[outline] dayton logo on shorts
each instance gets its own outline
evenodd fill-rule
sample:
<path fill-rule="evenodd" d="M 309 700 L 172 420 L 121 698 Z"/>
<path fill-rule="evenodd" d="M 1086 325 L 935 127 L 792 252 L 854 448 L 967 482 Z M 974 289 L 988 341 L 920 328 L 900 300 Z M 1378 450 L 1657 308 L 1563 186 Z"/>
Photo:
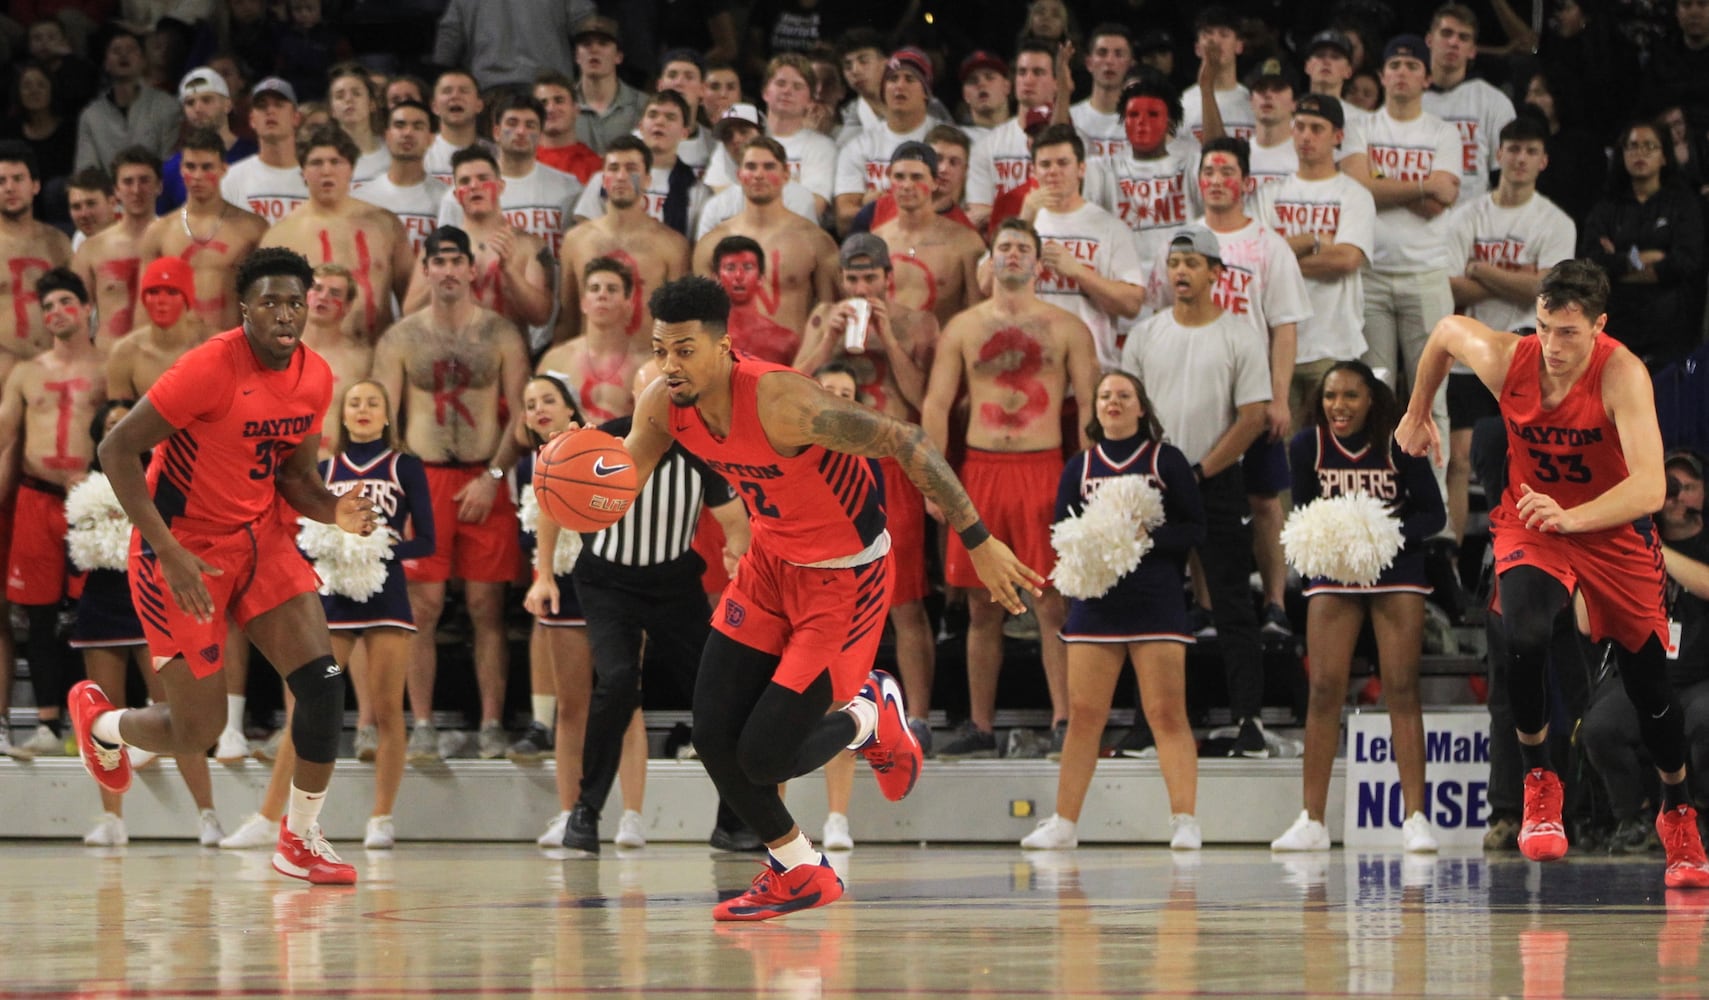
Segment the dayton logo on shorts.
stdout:
<path fill-rule="evenodd" d="M 727 625 L 733 628 L 741 627 L 745 619 L 745 609 L 739 604 L 726 598 L 725 605 L 725 620 Z"/>
<path fill-rule="evenodd" d="M 1519 561 L 1525 557 L 1525 551 L 1522 549 L 1516 549 L 1496 561 L 1505 564 Z"/>
<path fill-rule="evenodd" d="M 605 466 L 603 456 L 598 456 L 592 466 L 592 470 L 596 476 L 603 478 L 612 475 L 630 468 L 629 464 L 623 464 L 612 466 Z"/>
<path fill-rule="evenodd" d="M 211 664 L 218 661 L 220 654 L 220 649 L 217 644 L 208 646 L 199 651 L 199 655 L 207 662 Z"/>

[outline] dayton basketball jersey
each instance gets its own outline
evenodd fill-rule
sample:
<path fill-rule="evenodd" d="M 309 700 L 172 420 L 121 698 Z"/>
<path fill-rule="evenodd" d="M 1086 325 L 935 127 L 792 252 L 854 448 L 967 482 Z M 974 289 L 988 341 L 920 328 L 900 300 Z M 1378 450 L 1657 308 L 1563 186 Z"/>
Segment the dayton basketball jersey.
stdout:
<path fill-rule="evenodd" d="M 266 368 L 255 357 L 242 327 L 224 332 L 186 353 L 152 387 L 145 397 L 176 431 L 158 449 L 146 475 L 150 493 L 168 525 L 180 517 L 220 526 L 238 526 L 258 521 L 272 510 L 278 497 L 274 475 L 307 436 L 319 435 L 332 395 L 332 374 L 324 358 L 300 346 L 282 372 Z"/>
<path fill-rule="evenodd" d="M 1586 369 L 1556 408 L 1543 410 L 1540 377 L 1540 339 L 1533 337 L 1519 338 L 1498 401 L 1507 432 L 1508 454 L 1508 483 L 1497 515 L 1506 514 L 1514 523 L 1522 484 L 1550 496 L 1565 510 L 1590 501 L 1627 478 L 1628 472 L 1615 426 L 1607 414 L 1602 397 L 1603 372 L 1608 359 L 1619 344 L 1606 334 L 1597 334 Z"/>
<path fill-rule="evenodd" d="M 778 455 L 769 442 L 757 411 L 757 384 L 761 376 L 775 371 L 806 378 L 788 367 L 750 358 L 739 358 L 731 374 L 731 423 L 725 438 L 713 436 L 696 408 L 671 405 L 671 433 L 685 448 L 726 479 L 746 503 L 754 545 L 801 566 L 855 556 L 872 545 L 886 529 L 881 485 L 868 459 L 812 445 L 794 457 Z"/>

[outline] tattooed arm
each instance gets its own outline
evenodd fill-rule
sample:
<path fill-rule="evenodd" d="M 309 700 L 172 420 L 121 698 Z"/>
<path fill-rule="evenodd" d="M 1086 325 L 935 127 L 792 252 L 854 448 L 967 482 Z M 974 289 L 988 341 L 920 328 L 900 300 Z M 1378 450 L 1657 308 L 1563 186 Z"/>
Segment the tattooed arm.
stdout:
<path fill-rule="evenodd" d="M 936 504 L 951 527 L 970 539 L 969 530 L 983 536 L 968 546 L 980 578 L 991 591 L 992 598 L 1016 614 L 1022 605 L 1014 591 L 1020 586 L 1038 595 L 1044 579 L 1020 562 L 1002 541 L 983 532 L 977 509 L 945 459 L 919 426 L 900 421 L 857 403 L 828 395 L 809 379 L 794 373 L 772 372 L 761 377 L 758 386 L 758 408 L 761 422 L 772 445 L 785 455 L 815 444 L 830 450 L 872 458 L 892 457 L 926 498 Z"/>

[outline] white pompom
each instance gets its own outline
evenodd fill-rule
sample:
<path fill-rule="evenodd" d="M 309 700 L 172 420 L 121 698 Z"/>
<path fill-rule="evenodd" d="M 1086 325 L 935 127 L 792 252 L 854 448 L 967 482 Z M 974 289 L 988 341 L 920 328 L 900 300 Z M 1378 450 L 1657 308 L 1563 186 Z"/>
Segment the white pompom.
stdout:
<path fill-rule="evenodd" d="M 81 570 L 109 569 L 122 571 L 127 568 L 132 526 L 119 503 L 108 479 L 104 474 L 96 472 L 91 474 L 69 491 L 65 503 L 66 517 L 68 524 L 67 543 L 73 563 Z"/>
<path fill-rule="evenodd" d="M 1287 561 L 1304 577 L 1322 577 L 1351 586 L 1371 586 L 1394 561 L 1404 544 L 1399 521 L 1381 500 L 1361 491 L 1330 498 L 1321 498 L 1291 512 L 1279 535 Z"/>
<path fill-rule="evenodd" d="M 393 559 L 394 534 L 383 526 L 366 536 L 344 531 L 335 525 L 305 520 L 298 539 L 299 548 L 314 561 L 315 570 L 322 580 L 321 593 L 346 597 L 358 601 L 366 601 L 381 592 L 388 575 L 387 561 Z"/>
<path fill-rule="evenodd" d="M 566 529 L 560 529 L 554 555 L 553 567 L 555 575 L 565 575 L 571 572 L 582 550 L 582 541 L 579 533 Z M 519 511 L 519 519 L 522 529 L 530 534 L 538 534 L 538 527 L 541 514 L 536 494 L 531 487 L 522 489 L 522 499 Z"/>
<path fill-rule="evenodd" d="M 1050 578 L 1060 592 L 1070 598 L 1087 599 L 1103 596 L 1125 575 L 1132 572 L 1154 545 L 1149 532 L 1164 522 L 1162 493 L 1139 476 L 1123 476 L 1097 481 L 1079 516 L 1072 516 L 1052 526 L 1051 540 L 1059 558 Z"/>

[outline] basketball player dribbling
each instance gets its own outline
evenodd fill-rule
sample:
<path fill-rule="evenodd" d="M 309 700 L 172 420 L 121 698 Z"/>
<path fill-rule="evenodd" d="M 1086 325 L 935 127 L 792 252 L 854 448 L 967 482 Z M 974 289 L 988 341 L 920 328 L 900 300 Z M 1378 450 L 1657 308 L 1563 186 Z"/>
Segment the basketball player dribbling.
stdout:
<path fill-rule="evenodd" d="M 888 674 L 870 669 L 888 608 L 889 566 L 882 483 L 866 458 L 893 458 L 961 536 L 993 600 L 1018 613 L 1021 589 L 1040 595 L 1044 581 L 988 531 L 942 455 L 930 445 L 920 428 L 832 395 L 798 371 L 732 353 L 727 327 L 731 302 L 716 281 L 689 276 L 662 286 L 651 296 L 653 354 L 662 374 L 639 397 L 626 443 L 642 485 L 675 440 L 727 479 L 747 504 L 752 539 L 716 609 L 693 696 L 694 746 L 723 798 L 769 847 L 769 862 L 747 891 L 714 907 L 716 920 L 761 920 L 834 902 L 844 891 L 840 878 L 797 826 L 778 793 L 778 783 L 811 772 L 845 749 L 859 750 L 874 767 L 881 792 L 894 802 L 910 792 L 920 769 L 920 747 L 908 728 L 900 688 Z"/>
<path fill-rule="evenodd" d="M 338 497 L 328 490 L 315 465 L 333 379 L 325 360 L 300 346 L 313 272 L 305 258 L 281 247 L 253 252 L 237 271 L 242 323 L 185 354 L 102 441 L 98 457 L 134 529 L 129 566 L 132 593 L 155 669 L 167 688 L 167 703 L 117 711 L 94 683 L 82 681 L 69 692 L 70 715 L 85 766 L 102 786 L 118 794 L 131 783 L 126 744 L 162 754 L 205 753 L 225 725 L 226 695 L 222 672 L 228 615 L 278 669 L 297 700 L 290 734 L 298 755 L 287 816 L 281 825 L 274 869 L 313 883 L 354 884 L 357 872 L 334 853 L 317 824 L 338 748 L 345 697 L 345 671 L 334 659 L 315 574 L 274 510 L 279 498 L 307 517 L 364 535 L 374 531 L 379 513 L 374 501 L 354 491 Z M 140 455 L 160 447 L 145 476 Z"/>
<path fill-rule="evenodd" d="M 1421 356 L 1410 405 L 1396 432 L 1397 443 L 1410 454 L 1440 456 L 1441 443 L 1430 413 L 1431 401 L 1455 360 L 1468 364 L 1498 400 L 1508 442 L 1508 484 L 1491 520 L 1499 597 L 1510 650 L 1510 696 L 1526 772 L 1519 849 L 1534 862 L 1559 859 L 1569 847 L 1561 819 L 1563 787 L 1547 756 L 1548 690 L 1544 671 L 1552 623 L 1577 591 L 1585 599 L 1591 641 L 1613 640 L 1624 688 L 1636 710 L 1645 746 L 1662 777 L 1663 802 L 1656 829 L 1666 851 L 1666 887 L 1709 887 L 1709 872 L 1686 782 L 1687 750 L 1682 713 L 1668 680 L 1669 632 L 1660 541 L 1649 516 L 1662 507 L 1665 495 L 1663 449 L 1649 376 L 1640 359 L 1604 332 L 1609 282 L 1591 261 L 1567 260 L 1550 269 L 1539 288 L 1535 337 L 1518 337 L 1457 315 L 1438 322 Z"/>

